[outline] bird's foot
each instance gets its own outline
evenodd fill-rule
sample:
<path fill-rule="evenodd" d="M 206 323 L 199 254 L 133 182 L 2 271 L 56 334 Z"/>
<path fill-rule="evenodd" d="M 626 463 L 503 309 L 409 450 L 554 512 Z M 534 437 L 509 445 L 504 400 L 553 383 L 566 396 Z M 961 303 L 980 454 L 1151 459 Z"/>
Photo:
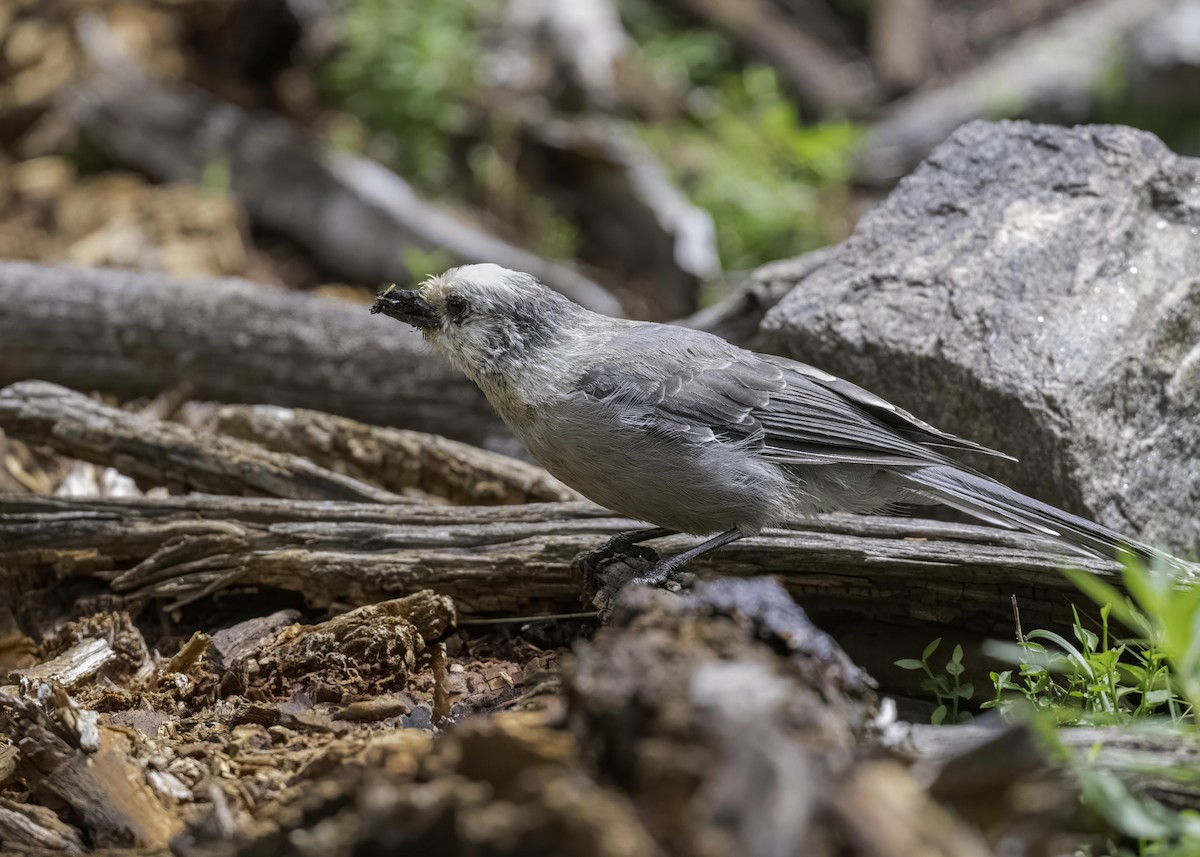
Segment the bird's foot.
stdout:
<path fill-rule="evenodd" d="M 574 563 L 583 573 L 586 591 L 590 594 L 592 602 L 604 617 L 611 612 L 618 593 L 633 583 L 643 584 L 677 593 L 691 579 L 674 568 L 669 560 L 661 560 L 656 552 L 649 548 L 638 545 L 628 545 L 621 551 L 616 551 L 595 562 L 591 558 L 601 550 L 581 554 Z"/>
<path fill-rule="evenodd" d="M 692 583 L 694 576 L 681 568 L 679 564 L 674 562 L 670 558 L 656 563 L 648 574 L 631 578 L 626 585 L 636 584 L 659 587 L 676 592 Z"/>
<path fill-rule="evenodd" d="M 628 531 L 617 533 L 610 537 L 598 547 L 584 554 L 577 561 L 597 569 L 606 562 L 623 555 L 642 555 L 633 550 L 633 546 L 645 541 L 673 534 L 675 532 L 661 528 L 651 528 L 651 529 Z M 653 555 L 656 562 L 658 555 Z"/>

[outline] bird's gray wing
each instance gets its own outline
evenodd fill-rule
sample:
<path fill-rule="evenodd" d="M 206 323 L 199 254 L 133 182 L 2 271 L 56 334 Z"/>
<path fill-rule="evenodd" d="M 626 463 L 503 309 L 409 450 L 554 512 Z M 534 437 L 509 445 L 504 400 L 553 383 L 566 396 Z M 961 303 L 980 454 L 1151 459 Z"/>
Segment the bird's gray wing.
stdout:
<path fill-rule="evenodd" d="M 863 389 L 814 368 L 793 361 L 756 354 L 699 331 L 658 325 L 633 325 L 610 341 L 611 356 L 597 363 L 575 382 L 579 395 L 612 405 L 621 422 L 630 426 L 699 443 L 719 441 L 746 443 L 779 463 L 798 464 L 860 463 L 881 466 L 912 466 L 951 461 L 935 447 L 943 446 L 991 452 L 972 443 L 942 432 Z"/>

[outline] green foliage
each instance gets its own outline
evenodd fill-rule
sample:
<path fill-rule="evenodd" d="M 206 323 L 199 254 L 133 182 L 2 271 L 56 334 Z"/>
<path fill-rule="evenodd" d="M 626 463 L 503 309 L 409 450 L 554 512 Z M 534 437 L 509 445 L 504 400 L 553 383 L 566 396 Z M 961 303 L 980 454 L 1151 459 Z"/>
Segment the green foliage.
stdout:
<path fill-rule="evenodd" d="M 921 688 L 934 695 L 938 704 L 931 716 L 931 722 L 935 725 L 946 723 L 960 723 L 971 719 L 970 711 L 960 710 L 960 704 L 968 703 L 974 694 L 972 683 L 960 681 L 965 668 L 962 664 L 963 652 L 961 645 L 955 646 L 950 657 L 938 673 L 930 663 L 930 659 L 940 646 L 941 638 L 937 638 L 926 646 L 920 659 L 902 659 L 895 662 L 896 666 L 906 670 L 923 670 L 927 677 L 920 682 Z"/>
<path fill-rule="evenodd" d="M 1073 642 L 1052 631 L 1035 630 L 1015 644 L 997 644 L 989 647 L 989 654 L 1018 663 L 1018 669 L 990 673 L 996 695 L 981 707 L 1006 710 L 1018 699 L 1049 714 L 1062 724 L 1110 724 L 1166 714 L 1177 724 L 1190 713 L 1190 706 L 1177 694 L 1164 651 L 1152 642 L 1142 639 L 1117 639 L 1110 628 L 1111 604 L 1100 608 L 1100 634 L 1086 628 L 1074 607 Z"/>
<path fill-rule="evenodd" d="M 391 137 L 392 166 L 424 192 L 439 193 L 456 179 L 451 149 L 453 138 L 465 129 L 470 115 L 468 107 L 477 89 L 475 61 L 482 51 L 477 39 L 483 12 L 493 7 L 482 0 L 342 0 L 346 47 L 326 68 L 326 85 L 343 107 L 375 131 Z"/>
<path fill-rule="evenodd" d="M 1142 857 L 1192 857 L 1200 852 L 1200 815 L 1189 811 L 1175 812 L 1152 798 L 1133 794 L 1116 775 L 1084 763 L 1074 763 L 1072 767 L 1080 788 L 1080 803 L 1124 838 L 1137 843 L 1135 848 L 1112 846 L 1110 853 Z"/>
<path fill-rule="evenodd" d="M 1146 650 L 1161 652 L 1170 668 L 1169 675 L 1173 690 L 1194 709 L 1200 702 L 1200 587 L 1194 580 L 1183 580 L 1177 572 L 1161 562 L 1147 568 L 1132 559 L 1126 559 L 1122 578 L 1130 596 L 1125 596 L 1105 581 L 1079 570 L 1066 571 L 1072 582 L 1097 603 L 1106 606 L 1116 619 L 1139 635 L 1139 642 Z"/>
<path fill-rule="evenodd" d="M 455 258 L 445 250 L 437 249 L 427 252 L 414 247 L 406 249 L 403 255 L 401 261 L 414 282 L 420 282 L 429 277 L 440 273 L 455 264 Z"/>
<path fill-rule="evenodd" d="M 729 39 L 715 31 L 692 27 L 647 0 L 626 0 L 621 11 L 638 47 L 658 78 L 685 96 L 685 116 L 638 124 L 639 133 L 695 203 L 711 212 L 717 228 L 719 254 L 726 268 L 743 269 L 820 246 L 831 240 L 829 209 L 840 203 L 848 177 L 848 160 L 861 134 L 856 126 L 838 121 L 805 127 L 771 68 L 743 64 Z M 345 49 L 326 66 L 324 83 L 332 99 L 360 122 L 366 134 L 344 125 L 335 134 L 338 143 L 356 148 L 367 146 L 427 196 L 481 204 L 544 255 L 557 258 L 573 256 L 580 239 L 573 225 L 515 175 L 516 130 L 500 116 L 477 108 L 486 95 L 478 80 L 477 60 L 486 53 L 481 34 L 502 8 L 485 0 L 342 0 Z"/>
<path fill-rule="evenodd" d="M 992 647 L 989 652 L 1017 663 L 1017 668 L 991 673 L 995 696 L 980 707 L 997 708 L 1011 717 L 1032 712 L 1032 725 L 1097 724 L 1128 723 L 1153 719 L 1171 726 L 1194 728 L 1196 703 L 1200 700 L 1200 586 L 1161 563 L 1148 569 L 1132 560 L 1126 562 L 1122 577 L 1129 596 L 1092 574 L 1068 570 L 1069 579 L 1100 606 L 1098 631 L 1089 630 L 1075 609 L 1071 640 L 1049 630 L 1035 630 L 1015 643 Z M 1073 758 L 1049 729 L 1039 730 L 1063 763 L 1071 768 L 1080 787 L 1080 802 L 1120 838 L 1101 852 L 1126 857 L 1190 857 L 1200 853 L 1200 813 L 1173 811 L 1151 798 L 1132 793 L 1121 779 L 1086 759 Z M 941 714 L 934 722 L 945 721 L 957 711 L 948 707 L 955 672 L 961 673 L 961 656 L 952 658 L 945 676 L 935 676 L 929 662 L 941 639 L 928 645 L 921 658 L 897 661 L 905 669 L 924 669 L 928 677 L 921 686 L 936 696 Z M 1176 774 L 1194 785 L 1200 774 L 1183 768 Z M 1117 621 L 1129 632 L 1118 635 Z"/>
<path fill-rule="evenodd" d="M 861 135 L 857 127 L 848 123 L 825 123 L 809 127 L 801 126 L 795 109 L 781 90 L 773 69 L 753 67 L 729 76 L 693 110 L 693 118 L 676 123 L 643 127 L 643 136 L 691 198 L 715 218 L 721 262 L 727 269 L 743 269 L 819 246 L 830 241 L 827 206 L 835 204 L 849 177 L 849 157 Z"/>
<path fill-rule="evenodd" d="M 708 210 L 715 220 L 720 258 L 727 269 L 743 269 L 820 246 L 830 240 L 828 209 L 844 191 L 849 177 L 850 159 L 862 133 L 857 126 L 842 121 L 803 126 L 796 108 L 771 68 L 759 65 L 738 66 L 730 42 L 713 31 L 676 28 L 661 16 L 642 14 L 629 22 L 643 54 L 661 79 L 690 88 L 687 117 L 642 127 L 642 136 L 697 205 Z"/>
<path fill-rule="evenodd" d="M 862 135 L 859 127 L 844 121 L 804 126 L 793 102 L 771 68 L 754 64 L 742 65 L 730 40 L 716 31 L 688 27 L 653 3 L 625 2 L 622 14 L 646 62 L 666 85 L 687 93 L 685 116 L 640 127 L 641 136 L 696 205 L 708 210 L 715 222 L 720 258 L 725 269 L 745 269 L 820 246 L 831 241 L 829 209 L 836 207 L 847 187 L 851 157 Z"/>
<path fill-rule="evenodd" d="M 1016 664 L 1016 668 L 990 672 L 995 695 L 980 706 L 1006 711 L 1018 702 L 1052 715 L 1060 724 L 1107 724 L 1165 716 L 1175 725 L 1194 722 L 1193 714 L 1200 697 L 1200 586 L 1180 578 L 1163 564 L 1148 569 L 1130 559 L 1124 567 L 1124 582 L 1130 597 L 1094 575 L 1073 569 L 1065 572 L 1080 589 L 1100 605 L 1098 634 L 1087 626 L 1073 606 L 1072 641 L 1055 632 L 1040 629 L 1019 637 L 1017 644 L 991 643 L 987 653 Z M 921 687 L 935 696 L 939 704 L 934 722 L 963 720 L 957 703 L 971 700 L 973 688 L 960 682 L 962 651 L 958 646 L 941 675 L 928 662 L 941 640 L 931 642 L 919 659 L 903 659 L 895 663 L 903 669 L 926 671 Z M 1118 637 L 1110 620 L 1118 621 L 1133 634 Z"/>

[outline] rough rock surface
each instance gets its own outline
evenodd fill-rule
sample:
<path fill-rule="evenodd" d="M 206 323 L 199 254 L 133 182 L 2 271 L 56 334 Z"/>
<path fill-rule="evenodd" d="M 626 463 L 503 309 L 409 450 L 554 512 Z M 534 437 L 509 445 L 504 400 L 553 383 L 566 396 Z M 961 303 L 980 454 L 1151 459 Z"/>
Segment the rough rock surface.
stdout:
<path fill-rule="evenodd" d="M 1151 134 L 1122 127 L 1096 126 L 1070 129 L 1019 122 L 973 123 L 959 129 L 865 219 L 833 256 L 797 279 L 793 290 L 765 317 L 761 332 L 767 347 L 853 379 L 942 427 L 1020 456 L 1021 463 L 981 462 L 989 472 L 1020 490 L 1153 542 L 1184 550 L 1200 542 L 1200 203 L 1200 160 L 1176 156 Z"/>

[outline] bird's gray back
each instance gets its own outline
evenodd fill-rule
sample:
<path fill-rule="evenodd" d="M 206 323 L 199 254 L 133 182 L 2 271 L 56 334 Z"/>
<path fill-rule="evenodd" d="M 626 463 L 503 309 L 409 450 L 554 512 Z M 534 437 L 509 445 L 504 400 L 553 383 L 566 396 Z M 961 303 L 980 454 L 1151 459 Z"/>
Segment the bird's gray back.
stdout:
<path fill-rule="evenodd" d="M 803 365 L 746 351 L 704 332 L 648 323 L 626 323 L 615 327 L 590 354 L 584 372 L 558 387 L 558 393 L 538 409 L 538 419 L 517 430 L 534 456 L 554 474 L 602 505 L 665 527 L 698 533 L 737 527 L 749 532 L 805 514 L 828 510 L 869 511 L 887 506 L 897 498 L 897 482 L 882 468 L 945 461 L 941 454 L 900 433 L 872 410 L 881 411 L 914 434 L 926 431 L 919 421 L 905 422 L 903 412 L 845 382 L 842 391 L 820 382 L 838 380 Z"/>

